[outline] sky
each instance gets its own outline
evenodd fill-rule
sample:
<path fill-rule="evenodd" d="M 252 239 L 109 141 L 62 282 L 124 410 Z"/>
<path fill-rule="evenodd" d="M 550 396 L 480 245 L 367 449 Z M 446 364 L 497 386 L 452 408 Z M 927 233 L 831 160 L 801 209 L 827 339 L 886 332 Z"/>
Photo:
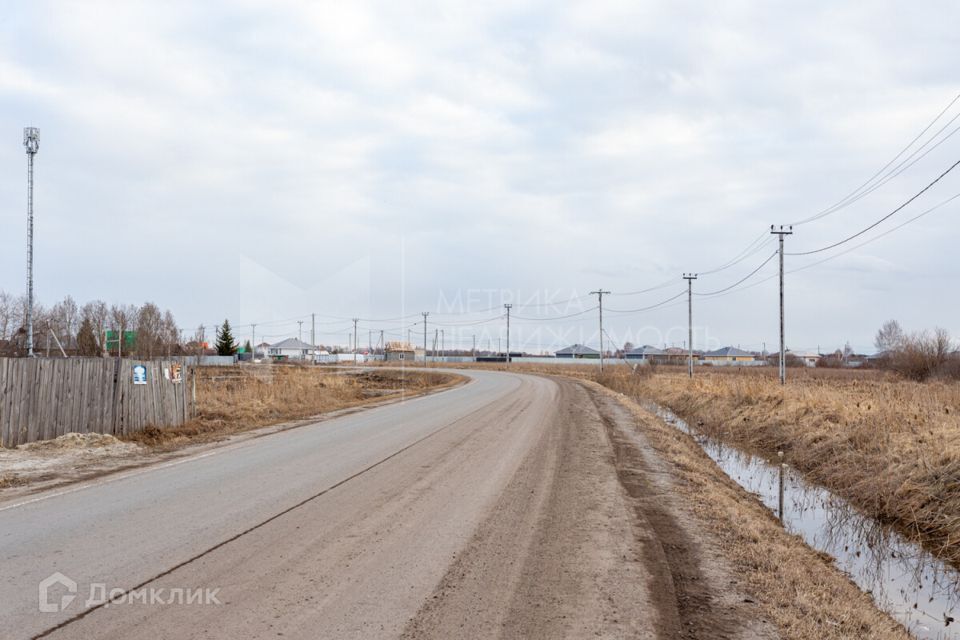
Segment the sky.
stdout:
<path fill-rule="evenodd" d="M 6 6 L 0 18 L 0 288 L 19 295 L 25 288 L 26 164 L 21 128 L 40 127 L 40 150 L 36 157 L 36 296 L 48 306 L 63 298 L 139 304 L 149 300 L 172 310 L 186 334 L 230 319 L 238 336 L 273 342 L 309 331 L 314 313 L 317 343 L 346 345 L 356 317 L 360 343 L 422 337 L 424 310 L 429 334 L 442 328 L 446 347 L 506 346 L 504 303 L 511 303 L 511 347 L 544 352 L 578 342 L 598 346 L 597 290 L 604 290 L 604 341 L 682 346 L 687 334 L 686 272 L 702 273 L 692 287 L 696 348 L 776 349 L 779 317 L 776 257 L 724 295 L 703 296 L 736 284 L 774 254 L 770 226 L 804 221 L 856 191 L 910 143 L 960 92 L 956 79 L 960 6 L 950 2 L 590 2 L 30 2 Z M 894 317 L 909 331 L 941 326 L 960 338 L 960 302 L 955 295 L 958 199 L 863 247 L 855 247 L 960 192 L 960 168 L 877 228 L 831 251 L 794 256 L 845 239 L 900 206 L 960 158 L 960 135 L 946 139 L 956 122 L 922 150 L 934 149 L 881 187 L 820 219 L 799 225 L 785 238 L 787 347 L 830 352 L 848 342 L 859 352 L 870 352 L 877 327 Z M 960 112 L 958 101 L 891 168 Z M 710 273 L 749 249 L 743 261 Z"/>

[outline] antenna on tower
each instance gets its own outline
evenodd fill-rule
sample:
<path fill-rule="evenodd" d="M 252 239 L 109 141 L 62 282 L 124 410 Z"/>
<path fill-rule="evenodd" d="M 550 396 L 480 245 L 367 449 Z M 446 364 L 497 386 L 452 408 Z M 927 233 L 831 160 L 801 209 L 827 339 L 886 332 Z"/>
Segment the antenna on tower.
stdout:
<path fill-rule="evenodd" d="M 33 229 L 34 225 L 33 202 L 33 173 L 34 157 L 39 148 L 39 129 L 34 127 L 25 127 L 23 143 L 26 149 L 28 164 L 28 182 L 27 205 L 28 227 L 27 266 L 27 348 L 29 357 L 34 357 L 33 326 Z"/>

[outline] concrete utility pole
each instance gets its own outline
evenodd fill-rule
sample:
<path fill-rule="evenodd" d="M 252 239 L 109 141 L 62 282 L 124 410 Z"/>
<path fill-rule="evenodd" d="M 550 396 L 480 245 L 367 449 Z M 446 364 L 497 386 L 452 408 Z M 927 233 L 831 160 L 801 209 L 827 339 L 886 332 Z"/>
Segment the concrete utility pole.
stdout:
<path fill-rule="evenodd" d="M 315 352 L 316 349 L 316 336 L 315 317 L 315 313 L 311 313 L 311 346 Z"/>
<path fill-rule="evenodd" d="M 513 305 L 508 303 L 503 305 L 506 310 L 507 318 L 506 348 L 506 362 L 511 362 L 510 351 L 510 313 Z"/>
<path fill-rule="evenodd" d="M 689 346 L 688 351 L 688 375 L 691 379 L 693 374 L 693 350 L 692 343 L 693 339 L 692 318 L 692 281 L 697 279 L 697 274 L 689 274 L 683 273 L 683 279 L 687 280 L 688 286 L 688 330 L 689 338 L 688 342 Z"/>
<path fill-rule="evenodd" d="M 445 357 L 445 333 L 444 329 L 440 329 L 440 353 L 441 357 Z"/>
<path fill-rule="evenodd" d="M 358 318 L 354 318 L 352 319 L 354 327 L 353 336 L 353 351 L 354 355 L 356 356 L 358 348 L 358 337 L 357 330 Z M 356 357 L 355 357 L 354 361 L 356 364 Z"/>
<path fill-rule="evenodd" d="M 34 127 L 25 127 L 23 142 L 27 155 L 27 206 L 28 228 L 27 265 L 27 309 L 26 320 L 28 357 L 34 357 L 33 312 L 34 299 L 33 276 L 33 262 L 34 214 L 33 210 L 34 158 L 39 148 L 39 129 Z"/>
<path fill-rule="evenodd" d="M 252 348 L 251 357 L 251 363 L 255 363 L 256 347 L 255 334 L 256 322 L 251 324 L 252 329 L 251 348 Z"/>
<path fill-rule="evenodd" d="M 786 378 L 785 349 L 785 328 L 784 295 L 784 236 L 793 234 L 791 225 L 785 230 L 781 224 L 778 231 L 774 225 L 771 225 L 771 234 L 779 235 L 779 294 L 780 316 L 780 341 L 779 372 L 781 384 L 785 386 Z"/>
<path fill-rule="evenodd" d="M 429 312 L 422 312 L 423 319 L 423 334 L 424 356 L 424 362 L 427 363 L 427 317 L 429 316 Z"/>
<path fill-rule="evenodd" d="M 474 333 L 473 338 L 472 356 L 475 360 L 476 358 L 476 336 Z"/>
<path fill-rule="evenodd" d="M 302 320 L 298 320 L 299 329 L 298 338 L 301 343 L 302 341 L 302 328 L 303 322 Z"/>
<path fill-rule="evenodd" d="M 598 290 L 590 292 L 590 295 L 598 295 L 599 313 L 600 341 L 600 372 L 603 372 L 604 351 L 603 342 L 602 306 L 602 298 L 605 294 L 609 295 L 611 293 L 598 288 Z"/>

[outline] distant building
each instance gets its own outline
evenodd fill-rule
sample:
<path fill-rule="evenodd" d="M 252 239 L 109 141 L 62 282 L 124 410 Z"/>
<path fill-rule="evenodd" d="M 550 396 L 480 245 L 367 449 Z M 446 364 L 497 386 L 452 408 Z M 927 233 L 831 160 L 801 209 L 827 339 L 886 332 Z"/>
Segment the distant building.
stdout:
<path fill-rule="evenodd" d="M 405 342 L 387 342 L 385 349 L 385 360 L 390 361 L 402 361 L 413 362 L 417 360 L 417 349 L 412 345 Z"/>
<path fill-rule="evenodd" d="M 752 353 L 730 346 L 716 350 L 707 352 L 702 355 L 701 359 L 704 364 L 710 364 L 721 365 L 747 363 L 755 362 L 755 357 Z"/>
<path fill-rule="evenodd" d="M 303 342 L 296 338 L 289 338 L 269 346 L 267 352 L 268 356 L 275 360 L 302 360 L 313 361 L 316 347 Z"/>
<path fill-rule="evenodd" d="M 623 357 L 628 361 L 641 362 L 650 362 L 658 364 L 666 363 L 668 359 L 668 355 L 665 351 L 650 345 L 645 345 L 626 352 Z"/>
<path fill-rule="evenodd" d="M 822 357 L 819 353 L 807 351 L 788 351 L 786 356 L 794 356 L 803 362 L 807 367 L 815 367 Z"/>
<path fill-rule="evenodd" d="M 558 358 L 583 359 L 600 359 L 600 352 L 584 345 L 575 344 L 555 352 L 555 356 Z"/>

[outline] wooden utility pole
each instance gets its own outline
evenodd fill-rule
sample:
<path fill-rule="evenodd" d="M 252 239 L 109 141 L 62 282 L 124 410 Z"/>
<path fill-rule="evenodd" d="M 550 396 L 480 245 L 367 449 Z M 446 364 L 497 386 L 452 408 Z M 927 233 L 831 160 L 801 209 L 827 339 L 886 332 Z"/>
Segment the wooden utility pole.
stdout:
<path fill-rule="evenodd" d="M 602 303 L 602 297 L 606 294 L 610 295 L 610 291 L 605 291 L 599 288 L 598 290 L 590 292 L 590 295 L 598 295 L 599 315 L 600 341 L 600 372 L 603 373 L 604 348 L 603 344 Z"/>
<path fill-rule="evenodd" d="M 510 353 L 510 313 L 513 305 L 508 303 L 503 305 L 506 310 L 506 318 L 507 322 L 506 326 L 507 330 L 506 335 L 506 362 L 511 362 Z"/>
<path fill-rule="evenodd" d="M 779 296 L 780 318 L 780 343 L 779 366 L 779 375 L 781 384 L 785 386 L 786 378 L 785 347 L 785 321 L 784 298 L 784 236 L 793 234 L 791 225 L 785 229 L 781 224 L 778 231 L 774 225 L 771 225 L 771 234 L 779 236 Z"/>
<path fill-rule="evenodd" d="M 423 320 L 423 335 L 424 357 L 424 362 L 427 363 L 427 317 L 429 316 L 429 312 L 424 311 L 426 312 L 422 312 Z"/>
<path fill-rule="evenodd" d="M 692 317 L 692 281 L 697 279 L 697 274 L 688 274 L 684 273 L 682 278 L 687 280 L 688 286 L 688 375 L 691 379 L 693 375 L 693 340 Z"/>

